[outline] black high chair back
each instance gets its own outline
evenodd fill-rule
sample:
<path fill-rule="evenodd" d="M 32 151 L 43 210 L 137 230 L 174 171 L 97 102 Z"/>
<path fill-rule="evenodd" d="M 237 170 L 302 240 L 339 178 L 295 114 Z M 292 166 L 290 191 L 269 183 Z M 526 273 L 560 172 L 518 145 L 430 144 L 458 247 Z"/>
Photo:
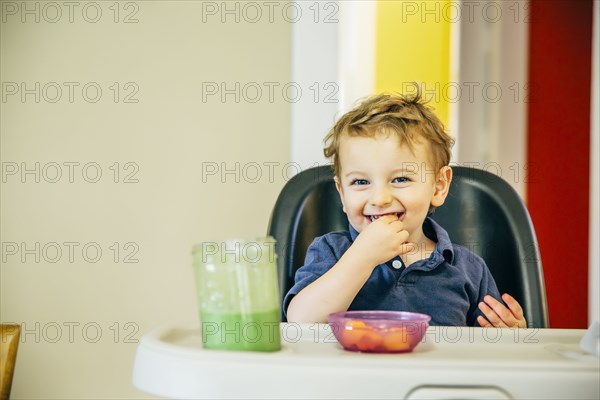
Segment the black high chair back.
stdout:
<path fill-rule="evenodd" d="M 497 175 L 478 169 L 454 166 L 452 183 L 445 203 L 432 214 L 432 218 L 447 230 L 452 242 L 466 246 L 485 260 L 497 284 L 500 293 L 509 293 L 521 304 L 529 327 L 548 328 L 548 314 L 542 266 L 535 231 L 528 212 L 522 200 L 513 188 Z M 344 212 L 333 179 L 331 166 L 320 166 L 303 171 L 287 182 L 277 200 L 269 222 L 268 233 L 277 240 L 276 249 L 278 256 L 279 287 L 281 299 L 293 285 L 296 270 L 303 265 L 307 249 L 315 237 L 332 231 L 348 229 L 348 220 Z"/>

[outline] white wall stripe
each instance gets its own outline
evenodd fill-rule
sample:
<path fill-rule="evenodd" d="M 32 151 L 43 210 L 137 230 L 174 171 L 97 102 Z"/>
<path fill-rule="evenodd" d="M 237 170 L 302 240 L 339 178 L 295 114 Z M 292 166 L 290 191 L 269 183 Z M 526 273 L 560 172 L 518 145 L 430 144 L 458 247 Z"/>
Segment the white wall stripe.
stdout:
<path fill-rule="evenodd" d="M 348 112 L 360 99 L 374 93 L 375 81 L 375 52 L 376 34 L 375 30 L 376 18 L 376 1 L 352 1 L 350 2 L 340 2 L 340 11 L 341 17 L 339 31 L 339 42 L 340 46 L 339 59 L 339 71 L 341 95 L 340 113 Z"/>
<path fill-rule="evenodd" d="M 460 82 L 460 70 L 462 34 L 461 23 L 457 22 L 450 22 L 450 64 L 449 79 L 451 83 L 456 83 Z M 451 162 L 457 162 L 460 158 L 459 150 L 460 148 L 460 129 L 461 125 L 459 108 L 459 103 L 450 101 L 448 105 L 448 132 L 455 140 L 455 144 L 452 150 Z M 460 0 L 453 0 L 457 3 Z"/>
<path fill-rule="evenodd" d="M 359 99 L 373 93 L 375 74 L 375 21 L 376 1 L 368 1 L 334 2 L 330 1 L 295 2 L 302 10 L 302 14 L 311 18 L 301 18 L 292 28 L 292 80 L 300 86 L 305 92 L 300 100 L 292 104 L 291 129 L 291 161 L 304 169 L 316 165 L 322 165 L 328 163 L 322 154 L 322 139 L 342 112 L 348 111 Z"/>
<path fill-rule="evenodd" d="M 298 101 L 291 103 L 291 162 L 296 165 L 297 172 L 316 165 L 323 165 L 327 163 L 322 153 L 322 140 L 332 125 L 340 102 L 338 67 L 338 31 L 340 22 L 340 10 L 337 2 L 310 1 L 312 2 L 295 2 L 296 7 L 301 9 L 302 17 L 292 25 L 292 83 L 302 88 L 302 95 Z M 289 168 L 290 178 L 295 168 Z"/>

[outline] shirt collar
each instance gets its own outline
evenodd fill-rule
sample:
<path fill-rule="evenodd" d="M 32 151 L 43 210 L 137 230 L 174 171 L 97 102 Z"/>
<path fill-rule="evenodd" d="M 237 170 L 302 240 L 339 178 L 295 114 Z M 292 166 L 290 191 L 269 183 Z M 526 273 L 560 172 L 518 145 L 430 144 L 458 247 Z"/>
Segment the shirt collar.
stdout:
<path fill-rule="evenodd" d="M 354 242 L 359 234 L 359 233 L 350 223 L 349 225 L 349 229 L 352 241 L 353 242 Z"/>
<path fill-rule="evenodd" d="M 454 255 L 452 244 L 446 230 L 429 217 L 427 217 L 423 224 L 423 231 L 425 235 L 436 243 L 436 247 L 434 253 L 437 253 L 445 259 L 448 263 L 452 264 Z M 353 226 L 349 223 L 349 230 L 353 243 L 359 234 Z"/>
<path fill-rule="evenodd" d="M 437 253 L 445 259 L 445 261 L 452 265 L 453 261 L 454 255 L 453 247 L 448 234 L 446 230 L 429 217 L 427 217 L 424 222 L 423 227 L 424 234 L 431 239 L 436 242 L 436 246 L 434 252 Z"/>

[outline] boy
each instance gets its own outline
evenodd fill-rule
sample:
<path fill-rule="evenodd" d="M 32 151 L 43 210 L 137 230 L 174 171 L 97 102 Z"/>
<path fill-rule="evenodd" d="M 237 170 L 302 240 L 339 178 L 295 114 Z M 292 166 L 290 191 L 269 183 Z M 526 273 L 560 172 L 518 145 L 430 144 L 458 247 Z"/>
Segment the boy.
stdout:
<path fill-rule="evenodd" d="M 431 315 L 431 325 L 517 327 L 527 327 L 520 304 L 506 293 L 502 297 L 506 305 L 502 303 L 494 280 L 483 260 L 465 248 L 451 243 L 445 230 L 427 216 L 430 212 L 444 203 L 452 178 L 452 170 L 449 165 L 453 140 L 444 130 L 442 123 L 424 103 L 418 91 L 413 97 L 388 94 L 374 95 L 340 118 L 325 138 L 325 156 L 333 159 L 336 186 L 349 221 L 349 232 L 333 232 L 315 239 L 307 251 L 305 265 L 297 271 L 294 285 L 284 299 L 284 308 L 289 322 L 326 322 L 329 313 L 347 310 L 395 310 L 419 312 Z"/>

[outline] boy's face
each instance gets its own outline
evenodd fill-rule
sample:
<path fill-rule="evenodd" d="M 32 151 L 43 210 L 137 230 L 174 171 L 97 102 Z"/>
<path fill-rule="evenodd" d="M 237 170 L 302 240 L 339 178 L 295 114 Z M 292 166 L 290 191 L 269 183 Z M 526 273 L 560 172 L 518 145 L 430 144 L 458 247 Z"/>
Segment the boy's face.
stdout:
<path fill-rule="evenodd" d="M 442 206 L 448 191 L 452 173 L 450 167 L 444 167 L 437 175 L 428 159 L 427 146 L 421 143 L 413 144 L 413 151 L 406 145 L 401 146 L 394 134 L 389 135 L 378 135 L 372 138 L 360 137 L 342 137 L 339 148 L 340 176 L 336 178 L 336 186 L 340 195 L 344 211 L 353 227 L 360 232 L 375 219 L 385 214 L 395 214 L 403 223 L 404 227 L 410 234 L 409 241 L 421 241 L 422 224 L 428 213 L 430 206 Z"/>

